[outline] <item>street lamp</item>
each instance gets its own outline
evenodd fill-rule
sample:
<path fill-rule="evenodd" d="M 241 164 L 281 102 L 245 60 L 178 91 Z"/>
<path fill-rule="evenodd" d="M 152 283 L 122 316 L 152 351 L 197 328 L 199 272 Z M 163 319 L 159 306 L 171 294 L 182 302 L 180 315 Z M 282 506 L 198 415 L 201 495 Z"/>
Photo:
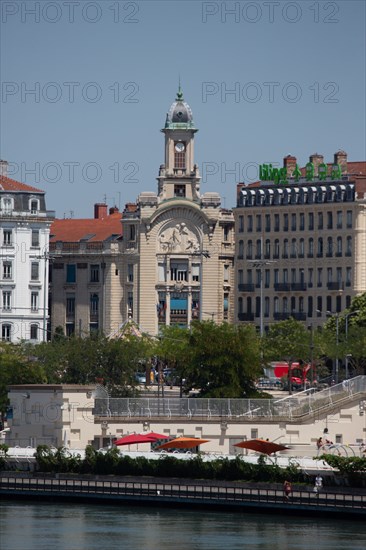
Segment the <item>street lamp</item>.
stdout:
<path fill-rule="evenodd" d="M 338 355 L 339 335 L 339 312 L 333 313 L 329 311 L 326 311 L 326 315 L 329 317 L 335 315 L 336 321 L 336 349 L 335 370 L 335 381 L 336 385 L 338 383 L 339 371 L 339 359 Z"/>
<path fill-rule="evenodd" d="M 348 344 L 348 318 L 351 316 L 359 313 L 359 310 L 355 310 L 355 311 L 349 313 L 345 315 L 345 331 L 346 347 Z M 348 378 L 348 360 L 352 355 L 346 353 L 345 358 L 345 376 L 347 380 Z"/>

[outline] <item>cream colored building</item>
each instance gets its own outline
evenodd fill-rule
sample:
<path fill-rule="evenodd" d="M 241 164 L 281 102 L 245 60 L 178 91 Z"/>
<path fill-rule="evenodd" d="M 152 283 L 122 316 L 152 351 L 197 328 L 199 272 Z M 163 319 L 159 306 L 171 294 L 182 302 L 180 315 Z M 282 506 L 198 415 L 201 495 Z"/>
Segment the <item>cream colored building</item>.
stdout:
<path fill-rule="evenodd" d="M 153 334 L 159 333 L 159 326 L 176 324 L 187 327 L 193 319 L 233 322 L 234 314 L 233 285 L 234 235 L 234 219 L 231 211 L 222 209 L 220 196 L 216 193 L 200 193 L 200 177 L 194 154 L 194 139 L 197 129 L 194 124 L 192 112 L 179 88 L 175 102 L 170 107 L 163 130 L 165 140 L 164 147 L 165 160 L 159 171 L 157 192 L 144 192 L 139 195 L 135 209 L 130 204 L 123 214 L 122 220 L 123 230 L 123 295 L 122 314 L 123 320 L 130 316 L 137 322 L 143 331 Z"/>
<path fill-rule="evenodd" d="M 202 446 L 201 451 L 229 454 L 240 452 L 234 445 L 243 439 L 262 438 L 288 445 L 295 446 L 288 454 L 304 454 L 311 457 L 316 454 L 315 441 L 328 429 L 328 438 L 335 443 L 345 445 L 358 445 L 366 440 L 366 376 L 359 376 L 344 384 L 339 384 L 329 389 L 307 395 L 301 393 L 288 396 L 283 392 L 272 399 L 210 399 L 169 397 L 168 392 L 164 398 L 108 398 L 105 388 L 70 385 L 32 385 L 10 386 L 8 395 L 10 403 L 6 441 L 9 446 L 32 447 L 42 444 L 68 447 L 72 449 L 85 449 L 86 445 L 91 444 L 96 448 L 109 447 L 115 437 L 119 438 L 130 433 L 158 432 L 172 437 L 184 435 L 208 439 L 209 443 Z M 122 450 L 150 451 L 150 445 L 143 444 Z M 343 455 L 348 449 L 339 449 Z"/>
<path fill-rule="evenodd" d="M 122 293 L 120 259 L 121 255 L 121 214 L 115 206 L 109 209 L 106 204 L 94 204 L 94 218 L 86 219 L 56 219 L 51 227 L 50 250 L 51 333 L 54 334 L 56 327 L 61 327 L 67 336 L 74 334 L 85 336 L 96 330 L 108 334 L 121 324 L 121 305 Z"/>
<path fill-rule="evenodd" d="M 299 170 L 294 156 L 285 157 L 282 170 L 273 170 L 271 165 L 261 167 L 262 181 L 252 185 L 239 184 L 237 190 L 237 206 L 234 210 L 236 238 L 235 289 L 235 322 L 253 322 L 264 331 L 271 323 L 291 317 L 314 326 L 323 324 L 327 315 L 341 312 L 350 306 L 353 297 L 366 291 L 366 162 L 347 162 L 347 153 L 339 150 L 334 156 L 334 163 L 326 164 L 322 156 L 317 154 L 312 155 L 306 167 Z"/>

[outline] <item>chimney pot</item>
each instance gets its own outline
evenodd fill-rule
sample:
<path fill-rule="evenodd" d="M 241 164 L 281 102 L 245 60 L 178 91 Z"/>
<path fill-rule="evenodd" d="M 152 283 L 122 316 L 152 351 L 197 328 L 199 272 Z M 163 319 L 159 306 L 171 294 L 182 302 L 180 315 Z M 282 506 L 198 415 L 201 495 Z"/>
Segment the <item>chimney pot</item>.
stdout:
<path fill-rule="evenodd" d="M 4 176 L 7 177 L 8 173 L 8 162 L 5 160 L 0 160 L 0 176 Z"/>
<path fill-rule="evenodd" d="M 102 219 L 107 217 L 108 213 L 108 209 L 107 204 L 103 203 L 96 203 L 94 206 L 94 219 Z"/>

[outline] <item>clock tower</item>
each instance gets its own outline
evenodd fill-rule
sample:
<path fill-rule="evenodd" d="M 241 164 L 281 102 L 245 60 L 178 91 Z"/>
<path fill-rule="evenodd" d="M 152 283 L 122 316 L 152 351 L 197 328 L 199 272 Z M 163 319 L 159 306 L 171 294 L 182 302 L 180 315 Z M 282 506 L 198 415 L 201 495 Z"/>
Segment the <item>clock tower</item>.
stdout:
<path fill-rule="evenodd" d="M 167 114 L 165 126 L 161 131 L 165 134 L 165 163 L 160 166 L 158 181 L 158 187 L 159 201 L 175 198 L 185 198 L 192 201 L 200 201 L 199 188 L 200 179 L 198 167 L 194 162 L 194 135 L 198 130 L 194 124 L 192 111 L 190 107 L 184 100 L 182 91 L 180 85 L 176 97 Z"/>

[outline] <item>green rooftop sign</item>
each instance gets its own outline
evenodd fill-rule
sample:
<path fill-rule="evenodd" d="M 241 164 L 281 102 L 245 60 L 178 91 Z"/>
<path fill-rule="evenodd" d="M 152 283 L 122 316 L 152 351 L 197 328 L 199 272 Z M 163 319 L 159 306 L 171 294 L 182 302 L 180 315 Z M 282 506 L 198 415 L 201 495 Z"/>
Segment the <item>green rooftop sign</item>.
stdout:
<path fill-rule="evenodd" d="M 318 174 L 315 176 L 315 168 L 313 162 L 308 162 L 305 167 L 305 177 L 306 181 L 325 181 L 329 175 L 333 181 L 342 178 L 342 172 L 340 164 L 334 164 L 330 167 L 329 174 L 327 164 L 323 163 L 318 165 Z M 287 172 L 286 167 L 280 168 L 273 167 L 272 164 L 264 164 L 259 166 L 259 177 L 261 181 L 272 181 L 277 185 L 285 185 L 289 183 Z M 302 173 L 297 164 L 294 171 L 293 170 L 292 176 L 297 183 L 302 175 Z"/>

